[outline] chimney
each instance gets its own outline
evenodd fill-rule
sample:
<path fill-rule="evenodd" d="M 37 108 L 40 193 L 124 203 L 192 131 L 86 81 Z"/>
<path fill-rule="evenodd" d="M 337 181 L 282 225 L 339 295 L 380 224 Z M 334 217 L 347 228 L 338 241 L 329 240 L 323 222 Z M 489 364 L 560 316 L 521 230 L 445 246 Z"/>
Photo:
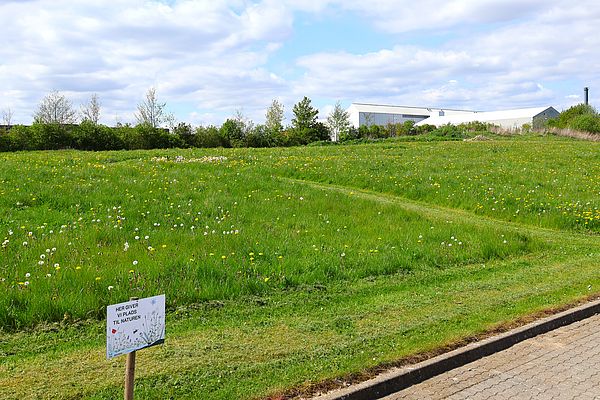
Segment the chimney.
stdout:
<path fill-rule="evenodd" d="M 588 87 L 584 87 L 584 101 L 585 105 L 588 105 L 589 103 L 589 89 Z"/>

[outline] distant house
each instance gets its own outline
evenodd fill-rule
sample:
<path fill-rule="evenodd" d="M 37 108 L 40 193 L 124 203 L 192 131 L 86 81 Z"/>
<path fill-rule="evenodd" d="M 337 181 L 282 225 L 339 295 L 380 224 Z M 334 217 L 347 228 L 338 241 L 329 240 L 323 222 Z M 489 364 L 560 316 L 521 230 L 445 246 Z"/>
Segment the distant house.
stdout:
<path fill-rule="evenodd" d="M 419 121 L 416 125 L 433 125 L 437 127 L 449 124 L 457 125 L 463 123 L 475 122 L 475 121 L 497 125 L 505 129 L 510 130 L 520 129 L 523 125 L 528 124 L 535 129 L 542 127 L 548 119 L 557 117 L 560 113 L 552 107 L 546 106 L 547 107 L 527 108 L 499 111 L 481 112 L 477 112 L 469 114 L 456 115 L 434 115 L 427 119 Z"/>
<path fill-rule="evenodd" d="M 472 111 L 435 108 L 369 104 L 363 103 L 352 103 L 347 110 L 349 114 L 351 124 L 356 128 L 363 126 L 396 124 L 410 121 L 419 122 L 434 116 L 470 115 L 476 113 Z"/>

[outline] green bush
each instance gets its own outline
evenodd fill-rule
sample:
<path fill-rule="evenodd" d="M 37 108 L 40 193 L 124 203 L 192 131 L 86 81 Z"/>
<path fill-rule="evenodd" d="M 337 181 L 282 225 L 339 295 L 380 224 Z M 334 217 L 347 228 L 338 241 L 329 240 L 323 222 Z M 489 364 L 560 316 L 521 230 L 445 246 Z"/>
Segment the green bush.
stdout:
<path fill-rule="evenodd" d="M 572 118 L 569 125 L 570 128 L 575 130 L 580 131 L 595 133 L 600 133 L 600 116 L 591 114 L 582 114 L 584 115 L 579 115 Z"/>
<path fill-rule="evenodd" d="M 29 128 L 31 144 L 35 149 L 48 150 L 55 150 L 59 149 L 72 148 L 76 147 L 73 135 L 72 134 L 73 125 L 64 125 L 55 123 L 51 124 L 39 123 L 36 122 Z"/>
<path fill-rule="evenodd" d="M 429 133 L 435 136 L 438 136 L 448 138 L 462 138 L 466 137 L 465 131 L 459 127 L 451 124 L 447 124 L 440 127 Z"/>
<path fill-rule="evenodd" d="M 591 119 L 596 119 L 600 118 L 597 111 L 591 105 L 579 104 L 568 109 L 560 113 L 558 117 L 548 121 L 548 126 L 556 128 L 565 129 L 572 128 L 570 129 L 584 130 L 576 128 L 573 124 L 577 124 L 579 126 L 584 127 L 588 125 L 593 126 L 593 123 L 590 123 Z M 587 117 L 582 119 L 585 115 Z"/>
<path fill-rule="evenodd" d="M 197 147 L 206 148 L 227 147 L 231 147 L 229 141 L 221 135 L 221 131 L 217 127 L 213 126 L 205 127 L 201 126 L 195 129 L 194 146 Z"/>
<path fill-rule="evenodd" d="M 115 128 L 111 128 L 106 126 L 94 123 L 88 120 L 85 120 L 78 126 L 74 128 L 73 133 L 76 145 L 75 147 L 82 150 L 102 151 L 107 150 L 118 150 L 124 148 L 124 144 Z"/>
<path fill-rule="evenodd" d="M 190 124 L 181 121 L 178 125 L 173 128 L 172 134 L 178 137 L 181 143 L 182 147 L 188 148 L 190 147 L 194 147 L 194 136 L 192 128 Z"/>

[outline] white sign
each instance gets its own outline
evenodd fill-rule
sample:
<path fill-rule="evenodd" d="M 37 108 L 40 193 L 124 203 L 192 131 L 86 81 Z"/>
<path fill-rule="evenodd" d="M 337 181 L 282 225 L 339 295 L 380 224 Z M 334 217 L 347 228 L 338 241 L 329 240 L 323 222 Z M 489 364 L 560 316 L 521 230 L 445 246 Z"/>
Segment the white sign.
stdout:
<path fill-rule="evenodd" d="M 151 297 L 107 306 L 107 358 L 111 358 L 138 350 L 144 348 L 163 343 L 165 335 L 165 295 Z"/>

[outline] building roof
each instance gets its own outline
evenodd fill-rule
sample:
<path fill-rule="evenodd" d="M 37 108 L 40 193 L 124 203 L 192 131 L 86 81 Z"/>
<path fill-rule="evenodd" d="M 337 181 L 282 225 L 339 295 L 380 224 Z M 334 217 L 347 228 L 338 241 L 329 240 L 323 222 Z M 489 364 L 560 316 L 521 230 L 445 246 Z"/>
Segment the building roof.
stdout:
<path fill-rule="evenodd" d="M 462 110 L 444 109 L 428 107 L 399 106 L 389 105 L 384 105 L 364 103 L 352 103 L 349 108 L 349 111 L 353 109 L 359 112 L 374 113 L 399 114 L 404 114 L 428 116 L 443 110 L 446 111 L 456 111 L 468 113 L 473 113 L 473 111 Z"/>
<path fill-rule="evenodd" d="M 429 125 L 440 126 L 448 124 L 459 124 L 477 121 L 482 122 L 492 122 L 525 119 L 531 119 L 541 113 L 551 108 L 549 105 L 545 107 L 525 108 L 508 110 L 485 112 L 478 112 L 471 114 L 448 115 L 440 116 L 434 115 L 416 124 L 417 125 Z"/>

